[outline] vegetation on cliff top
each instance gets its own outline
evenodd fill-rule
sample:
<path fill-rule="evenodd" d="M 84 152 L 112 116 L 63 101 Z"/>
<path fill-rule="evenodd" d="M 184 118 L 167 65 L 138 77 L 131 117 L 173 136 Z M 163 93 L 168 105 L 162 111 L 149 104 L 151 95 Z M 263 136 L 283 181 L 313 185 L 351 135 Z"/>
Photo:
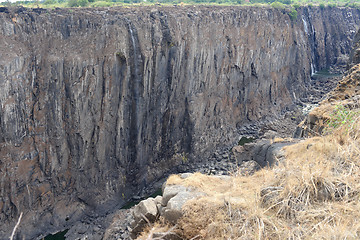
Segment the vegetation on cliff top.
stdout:
<path fill-rule="evenodd" d="M 263 6 L 270 5 L 277 8 L 288 8 L 292 7 L 292 16 L 294 16 L 296 8 L 303 6 L 318 6 L 322 9 L 326 7 L 347 7 L 360 8 L 360 0 L 332 0 L 328 1 L 322 0 L 34 0 L 30 1 L 18 1 L 14 3 L 7 1 L 0 2 L 0 6 L 6 6 L 21 5 L 27 7 L 41 7 L 45 8 L 66 7 L 102 7 L 134 5 L 171 4 L 181 4 L 179 5 L 194 4 L 219 5 L 252 5 Z"/>
<path fill-rule="evenodd" d="M 235 173 L 230 181 L 215 180 L 210 176 L 206 176 L 199 173 L 183 180 L 175 174 L 168 179 L 168 184 L 178 184 L 194 187 L 204 192 L 206 196 L 187 202 L 183 209 L 185 214 L 175 226 L 168 226 L 164 223 L 149 227 L 149 231 L 144 233 L 139 239 L 152 239 L 148 232 L 165 231 L 169 229 L 184 239 L 360 239 L 360 108 L 360 104 L 356 89 L 360 82 L 360 64 L 352 68 L 349 74 L 318 108 L 326 107 L 326 111 L 315 110 L 318 119 L 322 119 L 326 130 L 321 136 L 310 137 L 295 144 L 284 148 L 286 159 L 281 161 L 272 169 L 264 169 L 251 176 L 245 176 Z M 346 83 L 349 90 L 345 95 L 341 87 Z"/>

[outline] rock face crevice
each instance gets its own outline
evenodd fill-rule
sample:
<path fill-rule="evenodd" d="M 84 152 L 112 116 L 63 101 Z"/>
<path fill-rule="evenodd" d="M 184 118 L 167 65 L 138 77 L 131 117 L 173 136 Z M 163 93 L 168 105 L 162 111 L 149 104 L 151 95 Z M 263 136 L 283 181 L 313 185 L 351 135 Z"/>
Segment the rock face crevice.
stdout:
<path fill-rule="evenodd" d="M 297 20 L 291 21 L 287 12 L 279 9 L 247 7 L 154 7 L 95 9 L 60 9 L 50 10 L 17 8 L 0 10 L 0 220 L 0 238 L 7 238 L 20 213 L 24 211 L 23 224 L 17 236 L 37 237 L 46 229 L 52 231 L 66 227 L 85 215 L 105 214 L 116 206 L 120 206 L 147 185 L 184 161 L 200 161 L 205 159 L 215 147 L 237 142 L 238 129 L 248 123 L 257 123 L 276 117 L 306 95 L 311 66 L 316 70 L 342 64 L 342 57 L 350 52 L 352 39 L 360 21 L 360 11 L 346 8 L 301 8 Z"/>

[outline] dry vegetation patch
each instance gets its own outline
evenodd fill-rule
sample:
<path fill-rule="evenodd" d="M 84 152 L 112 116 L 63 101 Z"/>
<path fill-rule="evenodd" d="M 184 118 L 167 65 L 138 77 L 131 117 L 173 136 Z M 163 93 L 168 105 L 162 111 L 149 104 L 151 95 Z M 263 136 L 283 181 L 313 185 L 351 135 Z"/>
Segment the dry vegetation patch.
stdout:
<path fill-rule="evenodd" d="M 235 173 L 230 177 L 221 178 L 197 173 L 185 179 L 175 175 L 169 178 L 167 184 L 191 186 L 207 194 L 199 198 L 187 202 L 183 208 L 184 215 L 178 222 L 171 230 L 183 239 L 360 239 L 360 204 L 359 200 L 360 182 L 360 125 L 358 108 L 347 109 L 352 112 L 350 119 L 340 119 L 339 123 L 332 126 L 328 120 L 325 135 L 306 139 L 296 144 L 284 148 L 286 155 L 286 160 L 277 164 L 271 169 L 263 169 L 250 176 L 245 176 Z M 333 110 L 329 115 L 329 119 L 336 120 L 338 113 Z M 341 105 L 343 101 L 336 104 Z"/>

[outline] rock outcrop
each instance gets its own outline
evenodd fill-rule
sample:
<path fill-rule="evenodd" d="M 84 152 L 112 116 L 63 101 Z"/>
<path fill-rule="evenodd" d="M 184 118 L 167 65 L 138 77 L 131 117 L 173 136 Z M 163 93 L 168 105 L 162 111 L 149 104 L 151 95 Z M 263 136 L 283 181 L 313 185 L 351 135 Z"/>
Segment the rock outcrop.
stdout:
<path fill-rule="evenodd" d="M 149 198 L 140 202 L 133 210 L 132 213 L 134 220 L 132 224 L 132 238 L 135 239 L 139 233 L 143 231 L 145 227 L 151 224 L 161 216 L 163 219 L 171 224 L 175 224 L 183 215 L 183 211 L 182 207 L 189 201 L 200 197 L 206 195 L 205 193 L 193 187 L 188 187 L 178 184 L 167 184 L 165 183 L 162 189 L 163 195 L 155 198 Z M 194 174 L 189 173 L 185 173 L 178 176 L 182 179 L 186 179 Z M 224 176 L 222 176 L 215 176 L 220 178 Z"/>
<path fill-rule="evenodd" d="M 242 163 L 249 162 L 250 166 L 254 165 L 254 163 L 257 163 L 256 167 L 251 168 L 251 170 L 254 169 L 258 170 L 261 167 L 271 167 L 279 161 L 284 158 L 283 154 L 282 149 L 285 146 L 291 145 L 295 143 L 295 141 L 282 139 L 276 142 L 272 140 L 266 139 L 260 139 L 252 143 L 248 143 L 243 146 L 237 146 L 232 149 L 236 158 L 237 162 Z M 244 171 L 246 171 L 246 165 L 244 165 Z M 250 171 L 252 173 L 254 172 Z"/>
<path fill-rule="evenodd" d="M 22 224 L 17 233 L 18 237 L 32 238 L 70 226 L 85 215 L 94 217 L 105 214 L 122 205 L 135 194 L 183 161 L 201 161 L 207 157 L 215 147 L 237 142 L 237 129 L 247 123 L 255 124 L 283 113 L 296 101 L 306 96 L 309 76 L 313 69 L 319 69 L 342 63 L 343 55 L 349 53 L 352 39 L 360 19 L 359 11 L 345 8 L 301 8 L 297 20 L 292 21 L 285 10 L 249 7 L 153 7 L 94 9 L 45 9 L 0 8 L 0 225 L 0 238 L 8 238 L 18 216 L 23 212 Z"/>

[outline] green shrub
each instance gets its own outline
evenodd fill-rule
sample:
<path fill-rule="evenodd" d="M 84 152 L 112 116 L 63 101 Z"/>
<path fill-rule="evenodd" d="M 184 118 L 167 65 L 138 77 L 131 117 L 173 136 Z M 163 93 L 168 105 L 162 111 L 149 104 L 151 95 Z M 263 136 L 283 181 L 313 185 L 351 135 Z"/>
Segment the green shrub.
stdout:
<path fill-rule="evenodd" d="M 296 9 L 291 9 L 291 11 L 289 13 L 290 19 L 293 21 L 295 21 L 297 18 L 298 13 L 297 13 Z"/>
<path fill-rule="evenodd" d="M 347 126 L 346 127 L 348 131 L 359 118 L 360 116 L 360 112 L 357 110 L 352 110 L 349 108 L 342 105 L 337 105 L 334 110 L 332 114 L 330 114 L 330 118 L 327 122 L 326 132 L 331 132 L 334 130 L 343 126 Z"/>
<path fill-rule="evenodd" d="M 279 2 L 274 2 L 269 5 L 272 7 L 278 9 L 285 9 L 285 5 Z"/>
<path fill-rule="evenodd" d="M 68 6 L 71 7 L 83 7 L 87 6 L 89 2 L 87 1 L 89 0 L 69 0 L 68 2 Z"/>
<path fill-rule="evenodd" d="M 360 4 L 358 3 L 354 3 L 356 2 L 349 4 L 349 7 L 357 9 L 360 9 Z"/>
<path fill-rule="evenodd" d="M 336 7 L 338 5 L 335 3 L 328 3 L 328 7 L 331 8 Z"/>
<path fill-rule="evenodd" d="M 252 137 L 240 137 L 242 138 L 238 141 L 238 145 L 240 146 L 244 146 L 246 143 L 250 143 L 255 141 L 256 139 Z"/>
<path fill-rule="evenodd" d="M 290 5 L 292 2 L 292 0 L 278 0 L 278 2 L 288 5 Z"/>
<path fill-rule="evenodd" d="M 71 7 L 78 7 L 79 5 L 78 0 L 69 0 L 68 2 L 68 6 Z"/>
<path fill-rule="evenodd" d="M 325 8 L 325 4 L 324 3 L 320 3 L 319 5 L 320 9 L 324 9 Z"/>
<path fill-rule="evenodd" d="M 45 0 L 44 3 L 46 5 L 54 4 L 57 2 L 54 0 Z"/>
<path fill-rule="evenodd" d="M 296 3 L 296 4 L 291 5 L 296 9 L 300 8 L 300 4 Z"/>
<path fill-rule="evenodd" d="M 89 4 L 88 0 L 78 0 L 79 6 L 84 7 L 88 5 Z"/>
<path fill-rule="evenodd" d="M 109 7 L 113 5 L 113 3 L 104 1 L 97 1 L 93 3 L 92 2 L 91 7 Z"/>

